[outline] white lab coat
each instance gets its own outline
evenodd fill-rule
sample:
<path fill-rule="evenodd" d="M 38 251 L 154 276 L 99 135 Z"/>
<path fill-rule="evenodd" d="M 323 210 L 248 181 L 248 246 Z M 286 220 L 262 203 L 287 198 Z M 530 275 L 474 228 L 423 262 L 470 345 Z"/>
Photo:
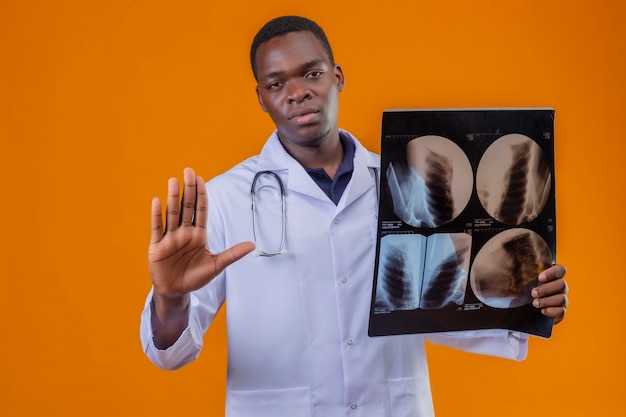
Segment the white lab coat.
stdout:
<path fill-rule="evenodd" d="M 208 183 L 209 203 L 209 246 L 212 251 L 221 251 L 235 243 L 253 240 L 250 189 L 254 173 L 269 169 L 279 174 L 286 188 L 286 210 L 287 220 L 286 253 L 272 257 L 248 255 L 234 264 L 208 285 L 192 294 L 188 327 L 175 345 L 161 352 L 154 347 L 150 325 L 150 293 L 142 316 L 141 337 L 146 355 L 160 367 L 171 369 L 187 364 L 199 354 L 205 331 L 226 299 L 228 335 L 228 367 L 226 417 L 317 417 L 350 415 L 368 417 L 425 417 L 434 415 L 424 345 L 424 336 L 420 335 L 369 337 L 367 333 L 373 280 L 377 222 L 377 196 L 375 174 L 380 165 L 380 157 L 369 152 L 356 141 L 353 176 L 337 206 L 333 204 L 297 161 L 287 154 L 274 132 L 259 155 L 251 158 Z M 448 334 L 428 335 L 426 339 L 465 350 L 517 359 L 526 355 L 526 338 L 498 330 Z M 276 212 L 265 217 L 260 212 L 259 223 L 262 232 L 280 236 L 279 205 L 276 199 Z"/>

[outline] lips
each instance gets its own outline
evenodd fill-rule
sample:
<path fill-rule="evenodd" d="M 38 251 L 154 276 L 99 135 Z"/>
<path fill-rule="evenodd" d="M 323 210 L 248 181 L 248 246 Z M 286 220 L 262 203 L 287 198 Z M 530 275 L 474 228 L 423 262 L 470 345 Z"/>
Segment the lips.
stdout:
<path fill-rule="evenodd" d="M 294 111 L 288 115 L 288 120 L 298 119 L 303 118 L 303 116 L 314 114 L 319 112 L 316 109 L 312 108 L 304 108 L 302 109 L 298 109 Z"/>

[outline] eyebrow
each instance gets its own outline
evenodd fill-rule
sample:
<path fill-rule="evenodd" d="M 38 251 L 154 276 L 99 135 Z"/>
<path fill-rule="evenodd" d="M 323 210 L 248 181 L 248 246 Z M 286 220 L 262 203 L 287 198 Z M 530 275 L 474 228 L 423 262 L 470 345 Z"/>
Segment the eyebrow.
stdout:
<path fill-rule="evenodd" d="M 325 61 L 319 58 L 307 62 L 303 64 L 298 67 L 299 71 L 304 71 L 316 66 Z M 273 71 L 265 74 L 264 76 L 260 77 L 259 81 L 262 81 L 268 79 L 280 77 L 287 72 L 283 70 L 278 71 Z"/>

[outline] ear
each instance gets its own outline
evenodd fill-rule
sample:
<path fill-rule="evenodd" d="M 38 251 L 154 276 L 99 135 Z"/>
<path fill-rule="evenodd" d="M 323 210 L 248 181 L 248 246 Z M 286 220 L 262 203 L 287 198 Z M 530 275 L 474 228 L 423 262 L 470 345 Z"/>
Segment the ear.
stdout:
<path fill-rule="evenodd" d="M 343 71 L 340 65 L 336 64 L 334 67 L 334 73 L 337 79 L 338 85 L 338 91 L 342 92 L 345 86 L 345 78 L 343 72 Z"/>
<path fill-rule="evenodd" d="M 267 112 L 267 110 L 265 106 L 262 98 L 260 93 L 260 89 L 258 85 L 257 85 L 255 90 L 257 95 L 257 98 L 261 107 L 264 112 Z"/>

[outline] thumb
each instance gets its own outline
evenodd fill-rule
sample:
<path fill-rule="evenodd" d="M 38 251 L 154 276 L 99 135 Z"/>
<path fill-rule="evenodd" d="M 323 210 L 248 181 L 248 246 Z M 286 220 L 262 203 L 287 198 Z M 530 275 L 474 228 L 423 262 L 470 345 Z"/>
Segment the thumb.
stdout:
<path fill-rule="evenodd" d="M 218 273 L 233 263 L 237 261 L 255 249 L 254 243 L 250 242 L 243 242 L 238 244 L 237 244 L 226 250 L 216 255 L 215 256 L 215 265 L 216 273 Z"/>

